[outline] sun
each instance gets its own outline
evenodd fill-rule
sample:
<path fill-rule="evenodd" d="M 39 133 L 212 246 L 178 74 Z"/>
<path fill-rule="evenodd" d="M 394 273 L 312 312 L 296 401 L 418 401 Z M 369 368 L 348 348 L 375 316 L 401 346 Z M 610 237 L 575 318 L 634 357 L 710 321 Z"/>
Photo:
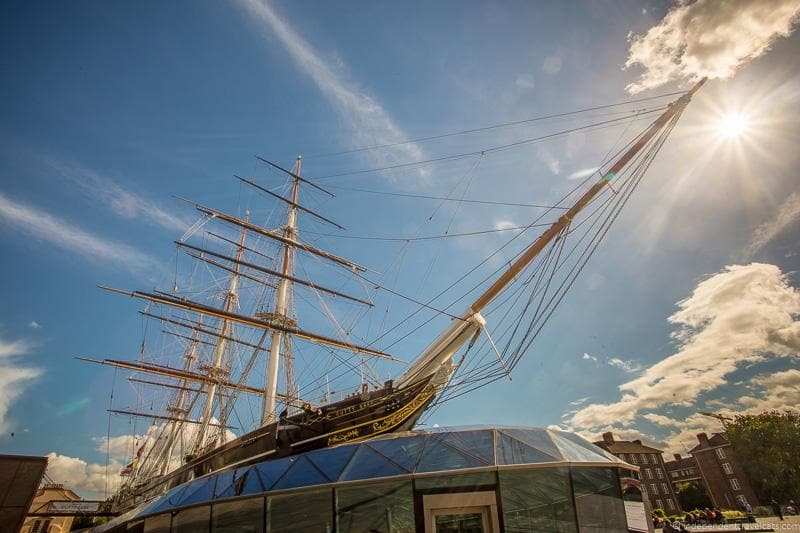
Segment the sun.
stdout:
<path fill-rule="evenodd" d="M 743 114 L 736 112 L 726 114 L 722 117 L 717 126 L 718 132 L 722 137 L 732 139 L 738 137 L 747 131 L 749 124 L 749 117 Z"/>

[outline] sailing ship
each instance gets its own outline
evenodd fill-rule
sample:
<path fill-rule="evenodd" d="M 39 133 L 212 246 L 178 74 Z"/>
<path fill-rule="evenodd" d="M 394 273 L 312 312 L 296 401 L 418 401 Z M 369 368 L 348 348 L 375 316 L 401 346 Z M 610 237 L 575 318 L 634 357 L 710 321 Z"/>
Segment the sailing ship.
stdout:
<path fill-rule="evenodd" d="M 227 285 L 214 291 L 211 304 L 179 292 L 177 280 L 172 291 L 128 291 L 107 287 L 102 288 L 147 302 L 142 317 L 172 328 L 164 331 L 183 342 L 182 365 L 171 365 L 143 357 L 137 360 L 78 358 L 156 377 L 155 381 L 130 376 L 130 381 L 169 392 L 165 413 L 110 409 L 114 413 L 151 419 L 152 425 L 132 450 L 134 459 L 123 471 L 125 481 L 115 498 L 115 509 L 121 512 L 190 480 L 208 473 L 413 428 L 424 412 L 439 403 L 487 383 L 508 376 L 568 290 L 627 201 L 703 80 L 659 112 L 657 117 L 592 176 L 548 210 L 560 215 L 491 278 L 481 280 L 473 289 L 480 291 L 460 315 L 405 296 L 422 308 L 451 316 L 450 323 L 397 378 L 379 382 L 368 362 L 398 360 L 372 343 L 353 341 L 350 332 L 330 316 L 325 297 L 368 308 L 373 305 L 368 296 L 356 296 L 306 278 L 296 271 L 298 253 L 306 254 L 373 288 L 390 290 L 369 279 L 367 267 L 301 240 L 297 218 L 303 215 L 340 228 L 337 223 L 299 202 L 301 186 L 332 198 L 333 192 L 302 176 L 300 156 L 291 170 L 259 157 L 265 165 L 284 176 L 290 187 L 286 196 L 251 179 L 236 176 L 242 182 L 286 207 L 286 223 L 275 230 L 253 222 L 248 211 L 241 218 L 185 198 L 202 216 L 176 244 L 196 263 L 227 275 Z M 320 402 L 306 401 L 296 380 L 295 340 L 320 346 L 333 356 L 337 367 L 360 374 L 360 386 L 338 401 L 332 398 L 328 376 L 315 380 L 313 390 L 322 391 Z M 305 329 L 291 309 L 296 287 L 312 291 L 322 312 L 337 326 L 337 335 L 328 335 Z M 239 395 L 262 399 L 257 427 L 237 437 L 228 431 Z M 232 253 L 188 242 L 211 220 L 239 233 L 207 232 L 208 237 L 232 247 Z M 253 309 L 245 311 L 240 286 L 246 281 L 259 295 Z M 490 334 L 488 315 L 507 325 L 501 333 Z M 541 216 L 510 240 L 521 239 L 540 226 Z M 271 243 L 278 255 L 269 266 L 265 243 Z M 252 374 L 262 360 L 263 379 Z M 173 309 L 179 316 L 155 309 Z"/>

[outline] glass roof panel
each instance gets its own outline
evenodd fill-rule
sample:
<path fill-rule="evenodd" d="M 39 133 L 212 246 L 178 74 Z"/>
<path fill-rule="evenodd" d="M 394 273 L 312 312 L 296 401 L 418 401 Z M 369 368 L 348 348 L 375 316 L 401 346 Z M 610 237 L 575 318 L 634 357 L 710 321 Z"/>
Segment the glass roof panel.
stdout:
<path fill-rule="evenodd" d="M 615 462 L 619 462 L 619 459 L 606 451 L 580 436 L 572 433 L 558 431 L 557 434 L 559 438 L 566 439 L 586 449 L 595 455 L 599 455 L 608 460 Z"/>
<path fill-rule="evenodd" d="M 490 430 L 480 430 L 478 431 L 460 431 L 448 433 L 442 437 L 442 441 L 454 446 L 464 453 L 475 457 L 481 460 L 487 465 L 493 465 L 495 460 L 494 457 L 494 431 Z"/>
<path fill-rule="evenodd" d="M 608 458 L 597 451 L 583 445 L 580 445 L 573 441 L 564 437 L 560 432 L 553 432 L 552 435 L 553 440 L 562 451 L 563 455 L 570 461 L 596 461 L 609 462 Z"/>
<path fill-rule="evenodd" d="M 214 500 L 220 497 L 221 493 L 232 488 L 231 486 L 233 482 L 235 470 L 226 470 L 228 471 L 221 472 L 216 475 L 217 481 L 214 492 Z"/>
<path fill-rule="evenodd" d="M 497 435 L 497 458 L 498 464 L 504 465 L 519 464 L 525 464 L 551 462 L 559 460 L 514 438 L 498 430 Z"/>
<path fill-rule="evenodd" d="M 407 473 L 398 466 L 388 460 L 377 452 L 362 444 L 358 446 L 358 449 L 350 462 L 340 476 L 339 481 L 363 479 L 401 475 Z"/>
<path fill-rule="evenodd" d="M 564 460 L 562 452 L 554 443 L 551 438 L 550 431 L 538 428 L 502 428 L 497 431 L 502 432 L 552 457 L 557 460 Z"/>
<path fill-rule="evenodd" d="M 249 468 L 244 472 L 242 474 L 243 481 L 239 482 L 242 484 L 240 495 L 260 493 L 265 491 L 267 487 L 263 484 L 257 468 L 255 466 Z"/>
<path fill-rule="evenodd" d="M 425 436 L 420 435 L 402 438 L 371 441 L 364 444 L 396 463 L 408 472 L 413 472 L 417 463 L 420 453 L 424 445 L 425 440 Z"/>
<path fill-rule="evenodd" d="M 224 498 L 237 496 L 242 492 L 247 476 L 251 475 L 255 478 L 255 474 L 247 474 L 254 467 L 250 466 L 236 469 L 232 471 L 222 473 L 218 480 L 215 492 L 215 498 Z M 223 480 L 223 475 L 230 473 L 230 477 Z"/>
<path fill-rule="evenodd" d="M 136 514 L 142 514 L 156 512 L 160 510 L 178 505 L 181 497 L 190 485 L 188 484 L 183 484 L 170 490 L 138 513 Z"/>
<path fill-rule="evenodd" d="M 332 481 L 337 480 L 357 449 L 358 445 L 347 445 L 333 448 L 319 450 L 307 453 L 306 457 L 315 465 Z"/>
<path fill-rule="evenodd" d="M 286 471 L 296 459 L 296 457 L 287 457 L 287 458 L 271 460 L 253 466 L 258 473 L 263 486 L 263 491 L 269 490 L 272 486 Z"/>
<path fill-rule="evenodd" d="M 277 490 L 317 485 L 324 484 L 330 482 L 320 471 L 317 467 L 304 456 L 300 456 L 289 468 L 283 476 L 272 486 L 272 490 Z"/>
<path fill-rule="evenodd" d="M 185 493 L 184 493 L 180 499 L 179 506 L 188 505 L 201 502 L 210 501 L 213 497 L 214 489 L 216 482 L 216 476 L 213 475 L 204 477 L 191 482 Z"/>
<path fill-rule="evenodd" d="M 461 451 L 457 448 L 442 441 L 442 436 L 431 434 L 428 437 L 420 460 L 416 470 L 418 472 L 430 472 L 487 466 L 485 462 L 471 454 Z"/>

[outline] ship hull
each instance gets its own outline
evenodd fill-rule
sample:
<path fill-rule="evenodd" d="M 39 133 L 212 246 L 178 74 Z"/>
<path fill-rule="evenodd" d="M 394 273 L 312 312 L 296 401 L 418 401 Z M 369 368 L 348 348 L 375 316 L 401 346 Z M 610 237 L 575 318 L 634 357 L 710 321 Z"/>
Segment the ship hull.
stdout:
<path fill-rule="evenodd" d="M 226 443 L 192 460 L 174 471 L 127 490 L 119 495 L 114 511 L 122 512 L 160 495 L 172 488 L 195 478 L 213 472 L 283 457 L 339 444 L 355 442 L 386 433 L 409 430 L 414 426 L 425 409 L 435 397 L 436 389 L 429 378 L 395 390 L 391 385 L 375 391 L 365 391 L 341 401 L 295 415 L 282 417 L 278 422 L 269 424 Z"/>

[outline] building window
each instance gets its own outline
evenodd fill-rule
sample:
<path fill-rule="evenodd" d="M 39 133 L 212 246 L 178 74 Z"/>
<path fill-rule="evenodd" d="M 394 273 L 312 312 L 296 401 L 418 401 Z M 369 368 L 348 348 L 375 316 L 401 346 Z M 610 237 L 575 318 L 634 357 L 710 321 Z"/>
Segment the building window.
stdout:
<path fill-rule="evenodd" d="M 637 464 L 637 459 L 635 454 L 631 454 L 630 457 L 630 462 L 633 464 Z"/>
<path fill-rule="evenodd" d="M 725 458 L 725 453 L 723 449 L 721 448 L 717 448 L 716 450 L 716 454 L 718 458 L 722 459 Z"/>
<path fill-rule="evenodd" d="M 663 479 L 663 472 L 659 467 L 656 471 L 657 476 L 659 479 Z"/>
<path fill-rule="evenodd" d="M 661 483 L 661 487 L 664 494 L 668 495 L 669 493 L 669 489 L 666 483 Z"/>
<path fill-rule="evenodd" d="M 640 488 L 642 493 L 643 497 L 647 497 L 647 492 L 646 488 L 644 484 L 642 484 Z"/>
<path fill-rule="evenodd" d="M 738 480 L 735 478 L 731 478 L 730 481 L 731 487 L 735 490 L 740 490 L 740 486 Z"/>
<path fill-rule="evenodd" d="M 655 500 L 656 506 L 656 508 L 662 509 L 664 508 L 662 500 L 658 499 Z"/>
<path fill-rule="evenodd" d="M 647 457 L 648 456 L 644 454 L 640 454 L 640 458 L 643 464 L 647 464 L 648 462 Z"/>
<path fill-rule="evenodd" d="M 736 495 L 736 499 L 742 507 L 743 505 L 744 507 L 748 503 L 745 496 L 742 494 L 738 494 L 740 495 Z"/>
<path fill-rule="evenodd" d="M 625 454 L 620 454 L 619 456 L 623 461 L 627 461 L 627 459 Z"/>
<path fill-rule="evenodd" d="M 675 506 L 671 498 L 666 500 L 667 506 L 667 508 L 670 510 L 674 510 L 675 508 Z"/>
<path fill-rule="evenodd" d="M 671 475 L 671 477 L 676 478 L 678 477 L 678 472 L 672 472 Z"/>
<path fill-rule="evenodd" d="M 724 472 L 729 475 L 733 474 L 733 470 L 730 464 L 731 463 L 723 463 L 722 466 Z"/>
<path fill-rule="evenodd" d="M 645 474 L 648 479 L 653 479 L 652 472 L 649 468 L 647 468 L 643 470 L 645 470 Z"/>
<path fill-rule="evenodd" d="M 695 472 L 693 468 L 691 468 L 687 470 L 688 474 L 689 475 L 693 475 Z"/>
<path fill-rule="evenodd" d="M 652 494 L 657 495 L 658 493 L 658 488 L 656 484 L 650 484 L 651 488 Z"/>

